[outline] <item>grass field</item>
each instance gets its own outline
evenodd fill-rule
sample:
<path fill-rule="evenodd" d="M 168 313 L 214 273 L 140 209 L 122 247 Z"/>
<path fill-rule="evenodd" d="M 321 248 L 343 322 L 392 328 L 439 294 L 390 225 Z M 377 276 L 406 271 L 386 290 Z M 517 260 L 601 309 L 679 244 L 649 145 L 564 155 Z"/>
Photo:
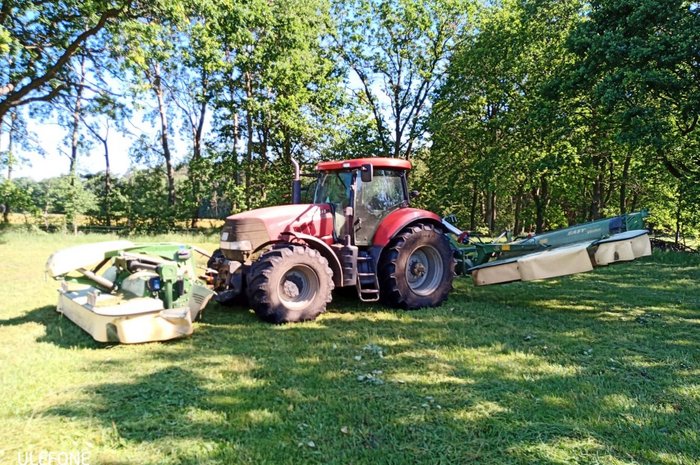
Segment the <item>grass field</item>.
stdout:
<path fill-rule="evenodd" d="M 132 346 L 100 345 L 55 311 L 56 283 L 44 280 L 43 267 L 48 254 L 61 247 L 109 238 L 105 236 L 20 235 L 14 232 L 0 237 L 0 464 L 13 464 L 44 452 L 88 452 L 90 464 L 412 464 L 532 464 L 700 464 L 700 256 L 664 254 L 559 280 L 477 288 L 461 278 L 447 304 L 438 309 L 404 312 L 359 303 L 351 297 L 337 296 L 326 314 L 313 323 L 279 326 L 260 323 L 250 311 L 209 305 L 190 339 Z M 213 250 L 215 239 L 202 238 L 199 244 Z"/>

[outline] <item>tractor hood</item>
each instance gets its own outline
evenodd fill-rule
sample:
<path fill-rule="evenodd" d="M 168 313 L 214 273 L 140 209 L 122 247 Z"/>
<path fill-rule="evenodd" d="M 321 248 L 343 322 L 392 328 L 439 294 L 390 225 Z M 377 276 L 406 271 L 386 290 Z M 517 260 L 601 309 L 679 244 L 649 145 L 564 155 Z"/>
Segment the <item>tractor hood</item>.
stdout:
<path fill-rule="evenodd" d="M 225 257 L 232 260 L 244 261 L 242 255 L 246 255 L 256 250 L 267 242 L 283 239 L 283 233 L 298 233 L 310 235 L 330 244 L 333 240 L 333 217 L 330 206 L 326 204 L 293 204 L 257 209 L 233 215 L 227 218 L 222 231 L 220 247 Z"/>

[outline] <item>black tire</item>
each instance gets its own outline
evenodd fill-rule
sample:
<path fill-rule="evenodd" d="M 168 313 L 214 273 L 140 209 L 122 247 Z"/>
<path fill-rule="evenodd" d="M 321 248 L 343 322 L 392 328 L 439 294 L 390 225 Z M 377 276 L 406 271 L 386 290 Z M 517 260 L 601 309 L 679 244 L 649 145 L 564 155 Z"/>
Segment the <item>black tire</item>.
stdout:
<path fill-rule="evenodd" d="M 379 264 L 379 277 L 382 301 L 393 307 L 411 309 L 440 306 L 446 299 L 452 288 L 452 282 L 455 275 L 456 262 L 448 238 L 432 224 L 417 224 L 405 228 L 394 238 L 382 255 Z"/>
<path fill-rule="evenodd" d="M 318 251 L 302 246 L 290 245 L 273 249 L 265 253 L 252 265 L 248 275 L 248 294 L 249 302 L 257 314 L 262 320 L 276 324 L 314 320 L 326 310 L 326 304 L 332 300 L 332 291 L 334 287 L 332 272 L 327 261 Z"/>

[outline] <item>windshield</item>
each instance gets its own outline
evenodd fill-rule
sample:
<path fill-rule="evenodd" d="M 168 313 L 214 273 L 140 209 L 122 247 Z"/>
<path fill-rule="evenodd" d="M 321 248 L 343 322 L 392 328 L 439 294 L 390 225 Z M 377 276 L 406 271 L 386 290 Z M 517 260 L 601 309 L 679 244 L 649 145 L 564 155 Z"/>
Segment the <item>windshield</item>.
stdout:
<path fill-rule="evenodd" d="M 394 210 L 407 203 L 404 187 L 403 172 L 398 170 L 382 169 L 375 169 L 373 180 L 364 184 L 359 177 L 355 207 L 355 241 L 357 245 L 370 245 L 377 229 L 383 218 Z"/>
<path fill-rule="evenodd" d="M 402 172 L 398 171 L 382 169 L 374 170 L 374 178 L 372 182 L 368 183 L 363 183 L 358 179 L 358 192 L 357 207 L 361 206 L 368 210 L 386 212 L 390 211 L 401 205 L 405 200 L 402 178 Z"/>
<path fill-rule="evenodd" d="M 400 170 L 384 169 L 375 169 L 373 181 L 364 183 L 359 175 L 354 179 L 355 171 L 351 170 L 320 172 L 314 193 L 314 204 L 326 203 L 332 206 L 334 213 L 334 227 L 337 237 L 341 238 L 348 234 L 354 234 L 355 244 L 362 246 L 371 245 L 374 234 L 382 220 L 388 214 L 406 204 L 405 183 L 404 172 Z M 352 225 L 346 225 L 345 208 L 351 205 L 353 189 L 357 189 L 355 193 L 354 212 L 353 216 L 354 220 Z"/>

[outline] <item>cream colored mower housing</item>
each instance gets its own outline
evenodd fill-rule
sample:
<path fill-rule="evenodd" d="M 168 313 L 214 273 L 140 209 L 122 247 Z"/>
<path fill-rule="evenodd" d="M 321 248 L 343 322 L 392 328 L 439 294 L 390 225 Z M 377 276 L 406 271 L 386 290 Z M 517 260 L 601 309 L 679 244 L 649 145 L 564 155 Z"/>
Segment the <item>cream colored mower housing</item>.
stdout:
<path fill-rule="evenodd" d="M 590 271 L 599 266 L 604 266 L 619 262 L 631 261 L 642 257 L 651 255 L 651 245 L 647 230 L 633 230 L 613 235 L 602 240 L 585 242 L 490 262 L 474 268 L 471 274 L 474 284 L 478 286 L 504 283 L 518 281 L 529 281 L 547 279 Z"/>
<path fill-rule="evenodd" d="M 128 241 L 112 241 L 73 247 L 61 250 L 50 256 L 46 265 L 47 274 L 55 279 L 61 280 L 57 310 L 100 342 L 138 343 L 168 340 L 191 335 L 193 331 L 193 322 L 215 293 L 197 281 L 193 254 L 198 250 L 190 246 L 179 244 L 160 244 L 138 245 Z"/>

